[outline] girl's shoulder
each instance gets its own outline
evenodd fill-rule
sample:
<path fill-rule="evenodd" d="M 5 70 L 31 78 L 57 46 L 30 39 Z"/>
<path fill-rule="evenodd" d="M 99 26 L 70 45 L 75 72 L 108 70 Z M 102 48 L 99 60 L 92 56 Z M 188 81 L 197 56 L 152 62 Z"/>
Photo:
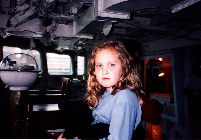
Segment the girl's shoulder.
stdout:
<path fill-rule="evenodd" d="M 119 102 L 134 102 L 134 101 L 138 102 L 138 99 L 135 93 L 135 92 L 128 88 L 121 90 L 115 94 L 116 96 L 116 100 Z"/>

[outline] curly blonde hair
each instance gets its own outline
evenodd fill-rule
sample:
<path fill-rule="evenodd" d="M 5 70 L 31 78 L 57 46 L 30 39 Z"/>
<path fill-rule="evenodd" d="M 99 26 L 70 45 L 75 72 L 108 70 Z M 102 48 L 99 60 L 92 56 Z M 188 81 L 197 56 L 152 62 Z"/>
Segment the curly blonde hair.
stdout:
<path fill-rule="evenodd" d="M 105 88 L 101 85 L 98 82 L 95 75 L 94 76 L 95 66 L 95 59 L 97 52 L 104 49 L 108 49 L 108 48 L 116 51 L 121 62 L 123 67 L 122 70 L 122 75 L 119 81 L 115 84 L 113 88 L 112 95 L 114 95 L 119 91 L 126 88 L 129 88 L 135 92 L 138 98 L 141 98 L 144 94 L 143 90 L 142 89 L 142 84 L 139 78 L 134 69 L 134 64 L 133 59 L 126 49 L 125 48 L 122 42 L 118 41 L 107 41 L 95 46 L 91 54 L 90 58 L 88 62 L 88 80 L 87 85 L 88 83 L 87 92 L 85 96 L 85 100 L 87 101 L 89 108 L 93 110 L 94 107 L 96 107 L 99 101 L 105 90 Z"/>

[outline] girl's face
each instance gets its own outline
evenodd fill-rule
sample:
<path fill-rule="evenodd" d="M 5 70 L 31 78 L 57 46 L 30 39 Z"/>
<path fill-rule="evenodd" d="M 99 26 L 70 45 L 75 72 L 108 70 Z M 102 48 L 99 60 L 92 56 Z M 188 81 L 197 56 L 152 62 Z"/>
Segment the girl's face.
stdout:
<path fill-rule="evenodd" d="M 120 60 L 116 51 L 108 48 L 101 50 L 97 52 L 95 59 L 95 71 L 94 73 L 98 82 L 104 87 L 106 88 L 107 92 L 113 90 L 113 86 L 119 81 L 122 74 L 122 64 Z"/>

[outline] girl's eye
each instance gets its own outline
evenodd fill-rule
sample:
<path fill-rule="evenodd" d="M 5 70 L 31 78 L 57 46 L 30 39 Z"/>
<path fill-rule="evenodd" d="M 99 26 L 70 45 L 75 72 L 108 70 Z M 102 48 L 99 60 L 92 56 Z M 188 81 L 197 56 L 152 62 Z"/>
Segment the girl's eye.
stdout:
<path fill-rule="evenodd" d="M 110 67 L 115 67 L 115 64 L 110 64 Z"/>
<path fill-rule="evenodd" d="M 96 66 L 97 68 L 101 68 L 102 65 L 101 64 L 97 64 Z"/>

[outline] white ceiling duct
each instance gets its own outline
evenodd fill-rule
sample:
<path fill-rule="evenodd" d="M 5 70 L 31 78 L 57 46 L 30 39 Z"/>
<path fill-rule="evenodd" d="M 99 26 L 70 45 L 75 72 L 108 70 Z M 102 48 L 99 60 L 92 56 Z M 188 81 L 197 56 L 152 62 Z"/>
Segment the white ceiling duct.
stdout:
<path fill-rule="evenodd" d="M 113 0 L 109 1 L 103 0 L 94 0 L 94 4 L 85 12 L 83 16 L 82 16 L 77 20 L 73 22 L 73 27 L 74 27 L 73 31 L 75 35 L 76 34 L 83 30 L 85 27 L 86 29 L 88 24 L 96 20 L 97 17 L 117 18 L 122 19 L 129 19 L 130 17 L 130 13 L 127 13 L 118 11 L 114 11 L 108 10 L 108 8 L 116 4 L 118 4 L 122 2 L 129 1 L 127 0 Z"/>
<path fill-rule="evenodd" d="M 122 2 L 129 1 L 127 0 L 112 0 L 108 1 L 104 0 L 98 0 L 98 16 L 103 17 L 117 18 L 122 19 L 128 19 L 130 18 L 130 14 L 125 12 L 117 11 L 108 10 L 109 7 L 110 9 L 110 7 Z"/>

